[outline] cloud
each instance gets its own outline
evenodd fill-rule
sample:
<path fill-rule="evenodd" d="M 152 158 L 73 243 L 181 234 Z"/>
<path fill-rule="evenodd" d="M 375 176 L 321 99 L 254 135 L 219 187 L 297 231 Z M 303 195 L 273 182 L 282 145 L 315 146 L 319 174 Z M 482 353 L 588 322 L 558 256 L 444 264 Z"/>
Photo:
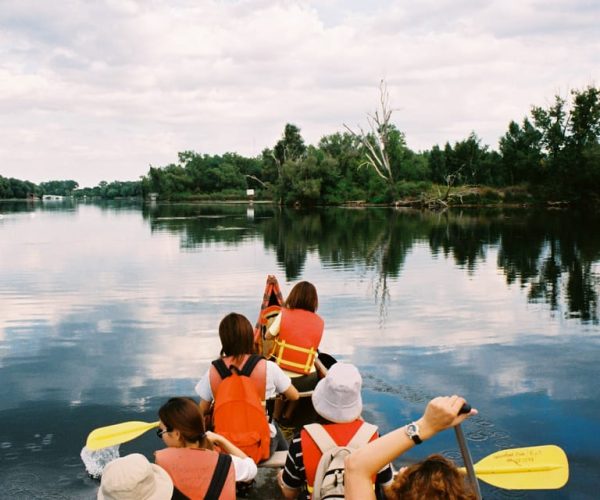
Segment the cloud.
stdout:
<path fill-rule="evenodd" d="M 532 104 L 543 104 L 556 93 L 596 82 L 600 45 L 593 22 L 600 8 L 591 1 L 566 2 L 426 1 L 415 4 L 404 1 L 349 2 L 336 0 L 303 2 L 297 1 L 121 1 L 87 2 L 75 0 L 46 3 L 13 0 L 3 2 L 0 11 L 0 174 L 36 181 L 68 177 L 89 185 L 104 180 L 130 180 L 146 173 L 149 165 L 164 165 L 176 160 L 177 151 L 190 150 L 212 154 L 234 151 L 251 156 L 276 143 L 286 122 L 298 123 L 307 142 L 316 143 L 322 136 L 342 130 L 342 124 L 364 123 L 365 114 L 376 107 L 379 79 L 388 80 L 397 125 L 406 133 L 409 146 L 417 150 L 465 138 L 472 130 L 494 147 L 511 119 L 520 120 Z"/>

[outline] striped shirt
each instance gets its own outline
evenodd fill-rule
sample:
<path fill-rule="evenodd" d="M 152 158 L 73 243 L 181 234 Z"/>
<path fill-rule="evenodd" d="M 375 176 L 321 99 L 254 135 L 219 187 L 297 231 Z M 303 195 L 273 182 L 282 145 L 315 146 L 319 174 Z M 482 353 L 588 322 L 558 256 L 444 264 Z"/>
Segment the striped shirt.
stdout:
<path fill-rule="evenodd" d="M 298 497 L 299 500 L 311 500 L 307 488 L 306 476 L 301 443 L 300 433 L 298 431 L 294 436 L 293 440 L 291 441 L 283 472 L 282 479 L 284 485 L 291 489 L 300 489 L 301 491 Z M 381 469 L 377 475 L 376 480 L 376 485 L 386 486 L 392 483 L 393 477 L 393 470 L 390 463 Z"/>

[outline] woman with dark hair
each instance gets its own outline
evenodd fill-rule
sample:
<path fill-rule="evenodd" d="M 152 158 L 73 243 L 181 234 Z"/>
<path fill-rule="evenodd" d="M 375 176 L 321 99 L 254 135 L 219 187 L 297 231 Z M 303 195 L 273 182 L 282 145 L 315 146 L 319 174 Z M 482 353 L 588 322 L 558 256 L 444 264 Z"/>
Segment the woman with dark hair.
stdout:
<path fill-rule="evenodd" d="M 230 313 L 223 318 L 219 325 L 219 335 L 221 342 L 220 356 L 227 367 L 233 366 L 241 370 L 254 352 L 254 332 L 252 326 L 246 317 L 237 313 Z M 287 400 L 297 400 L 299 396 L 298 392 L 287 375 L 273 362 L 261 358 L 252 371 L 250 377 L 263 399 L 270 399 L 279 394 L 283 395 Z M 200 397 L 199 407 L 203 415 L 208 412 L 221 383 L 222 379 L 213 363 L 195 387 L 195 391 Z M 274 422 L 269 423 L 271 439 L 271 454 L 277 450 L 287 450 L 288 446 L 287 442 L 276 424 Z"/>
<path fill-rule="evenodd" d="M 471 409 L 469 413 L 458 414 L 466 401 L 462 398 L 456 395 L 447 397 L 437 397 L 429 402 L 422 417 L 418 420 L 395 430 L 355 451 L 345 459 L 345 498 L 352 500 L 360 500 L 375 499 L 371 478 L 384 465 L 392 461 L 414 446 L 444 430 L 457 425 L 470 416 L 477 414 L 477 410 Z M 425 498 L 433 500 L 476 500 L 476 495 L 463 476 L 452 462 L 439 455 L 431 455 L 422 462 L 401 469 L 386 494 L 388 499 L 416 500 Z"/>
<path fill-rule="evenodd" d="M 318 375 L 314 364 L 318 354 L 318 348 L 322 338 L 324 327 L 324 321 L 316 312 L 318 308 L 318 295 L 314 285 L 306 281 L 301 281 L 292 288 L 279 315 L 275 318 L 266 333 L 266 340 L 272 340 L 273 343 L 269 357 L 278 364 L 291 377 L 293 385 L 301 392 L 313 390 L 318 381 Z M 279 419 L 279 414 L 283 410 L 283 422 L 290 418 L 295 407 L 295 403 L 289 403 L 283 409 L 278 405 L 275 410 L 275 416 Z"/>
<path fill-rule="evenodd" d="M 221 492 L 210 498 L 229 499 L 236 499 L 236 481 L 245 482 L 253 480 L 257 472 L 256 464 L 239 449 L 224 437 L 209 431 L 205 432 L 203 418 L 196 403 L 190 398 L 175 397 L 168 400 L 159 410 L 160 425 L 157 434 L 163 441 L 167 448 L 155 452 L 155 463 L 167 471 L 173 482 L 175 491 L 172 498 L 205 498 L 210 489 L 215 487 L 216 477 L 221 476 Z M 214 474 L 218 469 L 221 474 Z M 215 448 L 221 449 L 221 454 Z"/>

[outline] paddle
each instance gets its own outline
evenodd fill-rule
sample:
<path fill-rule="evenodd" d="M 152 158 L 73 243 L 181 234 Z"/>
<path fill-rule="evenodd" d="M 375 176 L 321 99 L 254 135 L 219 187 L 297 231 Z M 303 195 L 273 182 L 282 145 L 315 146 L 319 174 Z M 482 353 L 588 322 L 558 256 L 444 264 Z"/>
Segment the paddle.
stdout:
<path fill-rule="evenodd" d="M 454 427 L 456 436 L 468 477 L 470 483 L 475 493 L 477 500 L 482 500 L 482 496 L 474 468 L 470 452 L 467 445 L 461 425 L 459 424 Z M 467 413 L 471 411 L 471 406 L 465 403 L 460 410 L 458 414 Z"/>
<path fill-rule="evenodd" d="M 128 421 L 95 429 L 87 436 L 86 447 L 91 450 L 95 450 L 117 445 L 132 440 L 151 429 L 155 428 L 159 426 L 159 421 L 150 423 L 139 421 Z"/>
<path fill-rule="evenodd" d="M 503 489 L 514 490 L 533 490 L 558 489 L 565 485 L 569 476 L 569 468 L 566 454 L 561 448 L 555 445 L 544 445 L 531 447 L 517 448 L 498 451 L 487 456 L 474 465 L 474 471 L 478 478 L 492 485 Z M 460 469 L 465 473 L 465 468 Z"/>

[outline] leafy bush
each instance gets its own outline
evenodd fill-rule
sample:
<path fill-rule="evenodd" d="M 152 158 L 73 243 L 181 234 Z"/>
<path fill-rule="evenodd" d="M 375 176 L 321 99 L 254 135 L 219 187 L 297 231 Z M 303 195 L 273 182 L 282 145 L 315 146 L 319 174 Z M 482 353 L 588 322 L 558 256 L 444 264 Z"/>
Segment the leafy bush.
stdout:
<path fill-rule="evenodd" d="M 425 193 L 431 190 L 432 184 L 430 181 L 421 181 L 417 182 L 401 182 L 396 184 L 396 191 L 398 198 L 420 197 L 422 193 Z"/>
<path fill-rule="evenodd" d="M 533 201 L 533 196 L 529 193 L 525 187 L 515 186 L 516 187 L 511 187 L 504 190 L 504 203 L 529 203 Z"/>

